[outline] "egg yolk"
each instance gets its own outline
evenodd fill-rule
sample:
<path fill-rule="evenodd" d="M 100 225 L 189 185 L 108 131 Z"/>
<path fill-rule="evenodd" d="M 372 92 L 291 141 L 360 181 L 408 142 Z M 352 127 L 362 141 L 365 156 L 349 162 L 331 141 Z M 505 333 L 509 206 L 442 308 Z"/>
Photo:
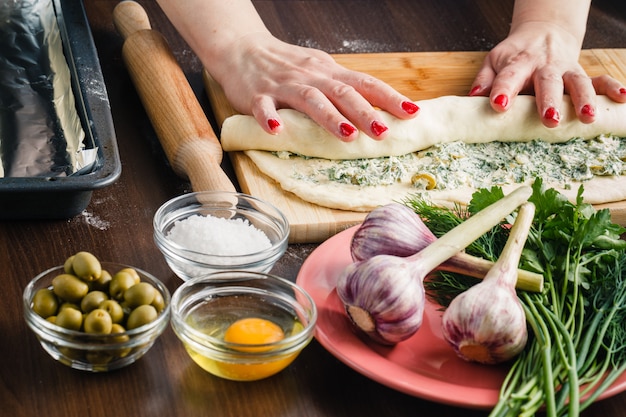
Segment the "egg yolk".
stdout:
<path fill-rule="evenodd" d="M 204 369 L 213 374 L 223 378 L 240 381 L 250 381 L 262 379 L 278 373 L 290 364 L 298 356 L 299 351 L 279 356 L 266 358 L 259 362 L 252 360 L 247 361 L 240 358 L 234 361 L 212 359 L 204 356 L 187 346 L 187 349 L 194 361 Z M 266 352 L 271 350 L 271 346 L 257 346 L 282 340 L 286 336 L 280 326 L 268 320 L 257 318 L 245 318 L 232 323 L 225 332 L 223 339 L 228 342 L 243 345 L 250 345 L 250 347 L 238 346 L 237 350 L 244 352 Z M 301 323 L 296 323 L 290 335 L 302 331 Z"/>
<path fill-rule="evenodd" d="M 268 320 L 257 318 L 245 318 L 236 321 L 228 327 L 224 335 L 224 341 L 231 343 L 254 345 L 267 344 L 276 342 L 282 340 L 285 336 L 281 327 Z M 269 348 L 247 349 L 241 348 L 238 350 L 247 351 L 261 351 L 266 350 Z"/>

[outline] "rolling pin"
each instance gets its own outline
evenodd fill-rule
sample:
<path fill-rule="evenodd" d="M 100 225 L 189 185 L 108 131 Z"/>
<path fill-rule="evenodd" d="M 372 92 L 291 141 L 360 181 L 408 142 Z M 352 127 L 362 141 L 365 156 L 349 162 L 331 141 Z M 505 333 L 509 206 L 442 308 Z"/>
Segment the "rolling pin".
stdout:
<path fill-rule="evenodd" d="M 164 37 L 158 31 L 152 30 L 148 16 L 142 6 L 131 0 L 124 0 L 115 7 L 113 14 L 114 25 L 124 39 L 122 55 L 128 71 L 168 160 L 176 174 L 190 180 L 193 191 L 235 191 L 235 187 L 220 166 L 223 154 L 221 145 L 183 72 L 172 53 Z"/>

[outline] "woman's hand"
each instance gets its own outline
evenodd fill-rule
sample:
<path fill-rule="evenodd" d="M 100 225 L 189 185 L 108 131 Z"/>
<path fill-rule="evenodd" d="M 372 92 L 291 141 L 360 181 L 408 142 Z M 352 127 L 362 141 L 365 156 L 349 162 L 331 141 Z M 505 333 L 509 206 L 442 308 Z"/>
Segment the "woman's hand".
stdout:
<path fill-rule="evenodd" d="M 341 140 L 352 141 L 358 136 L 358 129 L 375 139 L 383 139 L 388 129 L 380 120 L 375 106 L 403 119 L 415 116 L 420 108 L 385 83 L 371 76 L 346 69 L 335 62 L 330 55 L 320 50 L 296 46 L 279 40 L 268 31 L 250 0 L 158 0 L 165 13 L 198 56 L 207 70 L 223 88 L 230 103 L 241 113 L 253 115 L 264 130 L 277 135 L 284 126 L 276 109 L 293 108 L 306 114 Z"/>
<path fill-rule="evenodd" d="M 223 60 L 212 74 L 223 88 L 232 105 L 240 112 L 253 115 L 265 131 L 278 134 L 283 126 L 277 108 L 292 108 L 306 114 L 334 135 L 344 141 L 351 141 L 358 135 L 357 128 L 375 139 L 383 139 L 388 128 L 380 120 L 375 106 L 403 119 L 415 116 L 419 109 L 414 103 L 380 80 L 369 75 L 347 69 L 336 63 L 330 55 L 320 50 L 296 46 L 280 41 L 268 33 L 262 32 L 241 37 L 230 48 L 231 54 L 222 54 Z"/>
<path fill-rule="evenodd" d="M 626 88 L 618 81 L 607 75 L 590 78 L 578 62 L 579 54 L 584 30 L 580 30 L 581 25 L 566 25 L 566 18 L 555 22 L 523 19 L 542 10 L 528 7 L 527 14 L 519 13 L 520 21 L 513 23 L 509 36 L 489 52 L 472 85 L 470 95 L 489 95 L 492 107 L 497 111 L 506 111 L 519 92 L 536 95 L 537 108 L 542 121 L 547 127 L 555 127 L 559 124 L 561 112 L 560 107 L 564 93 L 569 94 L 573 103 L 577 117 L 584 123 L 592 123 L 595 118 L 595 100 L 596 94 L 606 95 L 616 102 L 626 103 Z M 533 2 L 517 0 L 521 4 Z"/>

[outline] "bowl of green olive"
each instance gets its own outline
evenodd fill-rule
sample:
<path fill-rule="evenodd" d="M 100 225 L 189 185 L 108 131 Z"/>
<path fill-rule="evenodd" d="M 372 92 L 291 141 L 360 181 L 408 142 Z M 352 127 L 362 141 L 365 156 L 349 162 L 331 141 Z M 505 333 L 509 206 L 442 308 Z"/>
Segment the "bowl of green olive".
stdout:
<path fill-rule="evenodd" d="M 23 306 L 26 323 L 35 334 L 44 350 L 54 359 L 72 368 L 92 372 L 103 372 L 121 368 L 133 363 L 145 354 L 168 325 L 170 314 L 170 293 L 163 283 L 147 272 L 131 266 L 109 262 L 101 262 L 89 252 L 79 252 L 67 258 L 64 265 L 51 268 L 39 274 L 29 282 L 23 293 Z"/>

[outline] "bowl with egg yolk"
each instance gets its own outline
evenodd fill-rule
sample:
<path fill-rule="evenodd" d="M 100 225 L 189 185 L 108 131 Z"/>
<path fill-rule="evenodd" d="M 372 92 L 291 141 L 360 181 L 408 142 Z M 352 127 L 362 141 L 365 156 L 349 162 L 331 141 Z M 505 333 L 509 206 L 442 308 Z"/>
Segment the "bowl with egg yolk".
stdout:
<path fill-rule="evenodd" d="M 310 295 L 297 285 L 285 279 L 270 274 L 246 271 L 222 271 L 185 281 L 172 296 L 172 313 L 171 324 L 174 331 L 195 363 L 207 372 L 222 378 L 239 381 L 251 381 L 269 377 L 281 371 L 293 362 L 312 339 L 317 318 L 317 309 Z"/>

